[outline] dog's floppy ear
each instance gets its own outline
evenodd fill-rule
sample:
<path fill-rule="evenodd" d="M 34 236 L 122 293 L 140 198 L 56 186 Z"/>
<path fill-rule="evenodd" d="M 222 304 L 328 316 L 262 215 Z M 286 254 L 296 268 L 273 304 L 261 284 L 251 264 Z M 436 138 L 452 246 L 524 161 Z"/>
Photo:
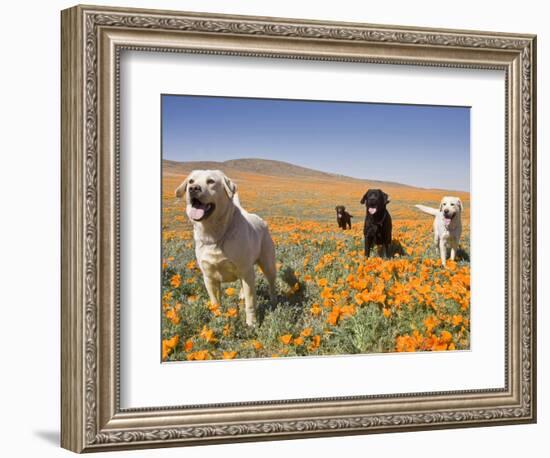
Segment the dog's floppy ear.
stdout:
<path fill-rule="evenodd" d="M 223 180 L 223 184 L 225 191 L 230 199 L 234 199 L 233 198 L 237 191 L 237 187 L 235 183 L 229 178 L 226 175 L 222 173 Z"/>
<path fill-rule="evenodd" d="M 384 200 L 384 204 L 386 205 L 390 202 L 389 197 L 385 192 L 382 192 Z"/>
<path fill-rule="evenodd" d="M 175 194 L 177 198 L 180 198 L 184 196 L 186 192 L 189 177 L 186 177 L 185 179 L 178 187 L 175 191 Z"/>
<path fill-rule="evenodd" d="M 460 198 L 458 198 L 457 201 L 458 206 L 459 206 L 461 212 L 463 210 L 463 206 L 462 202 Z"/>
<path fill-rule="evenodd" d="M 444 203 L 443 198 L 440 203 L 439 210 L 440 212 L 443 211 L 443 207 Z"/>
<path fill-rule="evenodd" d="M 360 204 L 364 204 L 366 202 L 368 191 L 367 191 L 362 198 L 360 202 Z"/>

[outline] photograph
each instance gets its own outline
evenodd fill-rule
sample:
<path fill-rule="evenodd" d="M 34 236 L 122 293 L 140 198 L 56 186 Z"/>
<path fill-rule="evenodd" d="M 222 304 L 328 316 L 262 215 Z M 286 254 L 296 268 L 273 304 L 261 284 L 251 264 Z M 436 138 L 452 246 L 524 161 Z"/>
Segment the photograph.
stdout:
<path fill-rule="evenodd" d="M 161 315 L 161 360 L 165 362 L 323 356 L 422 351 L 469 351 L 470 345 L 470 107 L 371 103 L 351 101 L 274 99 L 172 94 L 161 94 L 162 234 L 160 311 Z"/>

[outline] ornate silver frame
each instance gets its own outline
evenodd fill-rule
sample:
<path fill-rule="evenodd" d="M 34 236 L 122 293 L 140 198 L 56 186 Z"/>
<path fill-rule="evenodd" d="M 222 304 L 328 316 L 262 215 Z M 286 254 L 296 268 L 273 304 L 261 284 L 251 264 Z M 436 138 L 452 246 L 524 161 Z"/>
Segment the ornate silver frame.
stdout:
<path fill-rule="evenodd" d="M 78 6 L 62 11 L 62 334 L 61 338 L 62 382 L 61 446 L 76 452 L 291 438 L 536 422 L 536 160 L 536 81 L 536 36 L 526 35 L 282 19 L 83 6 Z M 122 49 L 162 52 L 186 52 L 298 59 L 420 65 L 504 70 L 506 75 L 506 205 L 506 354 L 505 389 L 300 400 L 280 402 L 272 401 L 237 404 L 122 410 L 119 404 L 118 353 L 118 92 L 118 62 Z"/>

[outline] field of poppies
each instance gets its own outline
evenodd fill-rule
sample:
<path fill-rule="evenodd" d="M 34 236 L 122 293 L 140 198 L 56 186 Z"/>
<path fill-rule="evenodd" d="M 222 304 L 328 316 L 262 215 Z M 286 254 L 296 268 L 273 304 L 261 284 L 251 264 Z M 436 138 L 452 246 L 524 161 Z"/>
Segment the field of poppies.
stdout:
<path fill-rule="evenodd" d="M 286 177 L 234 170 L 225 171 L 237 184 L 241 202 L 244 208 L 267 220 L 276 247 L 278 301 L 270 305 L 266 281 L 260 272 L 257 276 L 258 302 L 262 324 L 252 329 L 246 326 L 240 307 L 238 282 L 224 285 L 224 295 L 221 306 L 210 304 L 195 260 L 192 228 L 185 214 L 185 203 L 174 198 L 174 191 L 185 176 L 185 171 L 165 168 L 163 173 L 162 290 L 162 361 L 169 361 L 304 356 L 368 353 L 459 350 L 470 349 L 470 254 L 469 193 L 420 189 L 389 183 L 376 183 L 338 177 Z M 417 203 L 437 207 L 442 195 L 458 195 L 464 203 L 461 249 L 457 260 L 442 267 L 433 243 L 432 218 L 412 207 Z M 387 260 L 374 256 L 364 258 L 362 229 L 365 209 L 358 202 L 369 187 L 382 189 L 391 196 L 388 207 L 393 219 L 392 258 Z M 352 229 L 343 231 L 337 227 L 334 206 L 343 204 L 353 216 Z"/>

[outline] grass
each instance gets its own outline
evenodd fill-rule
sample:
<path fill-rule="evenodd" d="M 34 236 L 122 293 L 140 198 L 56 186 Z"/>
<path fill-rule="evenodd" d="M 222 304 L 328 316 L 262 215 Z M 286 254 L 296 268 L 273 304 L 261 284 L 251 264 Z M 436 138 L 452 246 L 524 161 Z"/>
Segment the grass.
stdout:
<path fill-rule="evenodd" d="M 314 178 L 300 180 L 246 173 L 231 176 L 238 183 L 240 198 L 244 208 L 266 219 L 275 243 L 278 271 L 276 304 L 270 304 L 266 281 L 258 270 L 257 279 L 258 305 L 261 324 L 253 328 L 246 326 L 239 298 L 239 283 L 225 284 L 221 306 L 209 305 L 201 274 L 196 265 L 191 227 L 184 212 L 184 204 L 175 200 L 172 193 L 184 176 L 164 174 L 163 223 L 162 335 L 163 361 L 328 355 L 404 351 L 435 351 L 468 349 L 470 344 L 469 330 L 470 304 L 469 225 L 469 194 L 452 192 L 462 198 L 466 208 L 463 214 L 464 231 L 461 245 L 463 255 L 455 262 L 448 262 L 446 268 L 442 268 L 432 241 L 432 218 L 412 208 L 414 203 L 436 206 L 444 192 L 402 187 L 384 187 L 391 200 L 389 207 L 393 220 L 393 259 L 385 260 L 375 257 L 364 259 L 362 225 L 365 210 L 358 203 L 369 184 Z M 336 226 L 334 206 L 343 203 L 354 216 L 352 230 L 342 231 Z"/>

